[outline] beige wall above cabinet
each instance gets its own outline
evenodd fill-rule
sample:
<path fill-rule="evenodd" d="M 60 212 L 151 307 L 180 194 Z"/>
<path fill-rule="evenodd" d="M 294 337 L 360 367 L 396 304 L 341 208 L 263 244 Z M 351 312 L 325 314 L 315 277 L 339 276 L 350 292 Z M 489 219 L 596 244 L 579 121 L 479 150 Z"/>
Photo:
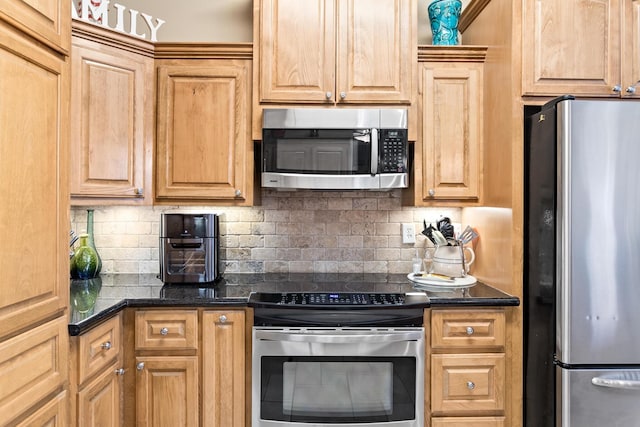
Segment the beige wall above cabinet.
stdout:
<path fill-rule="evenodd" d="M 526 0 L 523 4 L 523 51 L 523 95 L 546 95 L 553 96 L 567 94 L 587 96 L 640 97 L 640 0 L 613 0 L 594 2 L 571 0 Z"/>
<path fill-rule="evenodd" d="M 483 71 L 486 48 L 469 46 L 451 47 L 439 47 L 429 46 L 420 48 L 419 56 L 420 136 L 415 144 L 414 181 L 412 188 L 407 191 L 411 203 L 417 206 L 446 203 L 461 204 L 478 204 L 481 200 L 482 191 L 483 119 Z"/>
<path fill-rule="evenodd" d="M 413 99 L 417 45 L 417 0 L 314 0 L 302 2 L 295 0 L 261 0 L 254 2 L 254 25 L 254 114 L 253 137 L 260 140 L 261 104 L 322 104 L 330 106 L 338 104 L 393 104 L 410 105 Z"/>
<path fill-rule="evenodd" d="M 153 61 L 153 45 L 111 32 L 95 26 L 74 21 L 72 48 L 72 76 L 71 112 L 72 116 L 71 163 L 71 203 L 75 205 L 92 204 L 151 204 L 152 198 L 153 113 Z"/>
<path fill-rule="evenodd" d="M 156 61 L 158 85 L 157 92 L 157 117 L 156 202 L 199 202 L 214 201 L 219 204 L 234 205 L 252 205 L 255 200 L 253 142 L 250 135 L 251 65 L 250 54 L 243 59 L 161 59 Z M 193 50 L 186 55 L 195 55 Z"/>

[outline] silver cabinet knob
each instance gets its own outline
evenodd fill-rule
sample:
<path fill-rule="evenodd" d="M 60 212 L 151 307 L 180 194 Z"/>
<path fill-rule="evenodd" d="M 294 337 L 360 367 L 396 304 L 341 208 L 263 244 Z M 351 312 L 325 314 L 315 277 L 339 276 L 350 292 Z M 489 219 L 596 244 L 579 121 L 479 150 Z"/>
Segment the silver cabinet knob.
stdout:
<path fill-rule="evenodd" d="M 120 376 L 124 375 L 125 371 L 124 368 L 120 368 L 115 370 L 115 374 Z"/>
<path fill-rule="evenodd" d="M 634 94 L 636 91 L 635 87 L 631 86 L 629 86 L 626 90 L 627 93 L 630 94 Z"/>
<path fill-rule="evenodd" d="M 623 90 L 622 89 L 620 85 L 615 85 L 612 89 L 613 92 L 615 93 L 619 93 Z"/>
<path fill-rule="evenodd" d="M 136 188 L 135 187 L 134 192 L 137 196 L 142 196 L 144 192 L 143 188 Z"/>
<path fill-rule="evenodd" d="M 475 331 L 474 332 L 474 328 L 469 326 L 469 327 L 466 328 L 466 331 L 467 335 L 473 335 Z"/>
<path fill-rule="evenodd" d="M 112 348 L 112 343 L 109 341 L 107 341 L 101 344 L 101 348 L 104 350 L 108 350 Z"/>
<path fill-rule="evenodd" d="M 435 195 L 435 191 L 434 189 L 430 189 L 428 190 L 428 194 L 430 197 L 434 197 Z"/>
<path fill-rule="evenodd" d="M 228 319 L 227 319 L 226 315 L 220 315 L 219 319 L 220 323 L 226 323 Z"/>
<path fill-rule="evenodd" d="M 332 99 L 333 95 L 332 92 L 328 91 L 325 94 L 326 99 L 328 100 Z"/>
<path fill-rule="evenodd" d="M 235 196 L 237 197 L 241 197 L 242 195 L 242 194 L 241 190 L 237 189 L 235 191 Z"/>
<path fill-rule="evenodd" d="M 467 383 L 467 387 L 470 391 L 471 390 L 475 389 L 475 385 L 472 381 L 468 381 Z"/>
<path fill-rule="evenodd" d="M 162 329 L 161 327 L 160 334 L 164 336 L 166 336 L 167 335 L 169 331 L 168 328 L 164 327 Z"/>
<path fill-rule="evenodd" d="M 136 365 L 136 369 L 139 371 L 142 371 L 143 370 L 145 366 L 144 362 L 140 362 Z"/>
<path fill-rule="evenodd" d="M 346 97 L 346 92 L 340 92 L 340 98 L 344 100 Z"/>

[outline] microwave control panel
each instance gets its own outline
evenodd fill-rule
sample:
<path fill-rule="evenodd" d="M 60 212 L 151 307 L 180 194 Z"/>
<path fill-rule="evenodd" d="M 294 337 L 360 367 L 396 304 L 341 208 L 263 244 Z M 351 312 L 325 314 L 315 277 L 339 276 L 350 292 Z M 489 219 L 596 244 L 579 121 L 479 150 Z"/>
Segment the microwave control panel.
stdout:
<path fill-rule="evenodd" d="M 408 144 L 407 137 L 407 129 L 381 129 L 380 142 L 380 162 L 379 167 L 381 173 L 407 173 L 407 168 Z"/>

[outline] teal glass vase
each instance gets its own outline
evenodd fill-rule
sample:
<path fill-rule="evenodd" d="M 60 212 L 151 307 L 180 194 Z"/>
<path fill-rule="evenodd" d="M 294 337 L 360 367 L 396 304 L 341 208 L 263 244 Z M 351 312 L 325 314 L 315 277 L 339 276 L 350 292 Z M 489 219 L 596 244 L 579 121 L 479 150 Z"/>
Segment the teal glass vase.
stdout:
<path fill-rule="evenodd" d="M 462 2 L 459 0 L 435 0 L 428 5 L 428 13 L 433 37 L 432 42 L 433 45 L 455 45 L 459 44 L 459 39 L 458 24 L 460 15 L 462 8 Z"/>
<path fill-rule="evenodd" d="M 96 251 L 89 245 L 88 238 L 89 235 L 85 233 L 80 235 L 79 242 L 79 246 L 75 251 L 74 256 L 70 259 L 71 275 L 72 279 L 91 279 L 98 276 L 98 269 L 99 259 Z"/>

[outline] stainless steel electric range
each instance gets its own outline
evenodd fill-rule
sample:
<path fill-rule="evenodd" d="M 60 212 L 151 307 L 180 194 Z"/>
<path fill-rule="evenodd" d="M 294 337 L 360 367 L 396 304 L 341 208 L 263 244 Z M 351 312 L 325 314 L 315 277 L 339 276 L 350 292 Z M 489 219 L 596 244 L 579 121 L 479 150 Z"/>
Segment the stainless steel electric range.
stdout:
<path fill-rule="evenodd" d="M 417 292 L 397 293 L 337 292 L 269 293 L 255 292 L 249 296 L 249 305 L 254 308 L 252 396 L 252 427 L 354 427 L 423 427 L 425 331 L 423 325 L 423 311 L 430 303 L 425 293 Z"/>

